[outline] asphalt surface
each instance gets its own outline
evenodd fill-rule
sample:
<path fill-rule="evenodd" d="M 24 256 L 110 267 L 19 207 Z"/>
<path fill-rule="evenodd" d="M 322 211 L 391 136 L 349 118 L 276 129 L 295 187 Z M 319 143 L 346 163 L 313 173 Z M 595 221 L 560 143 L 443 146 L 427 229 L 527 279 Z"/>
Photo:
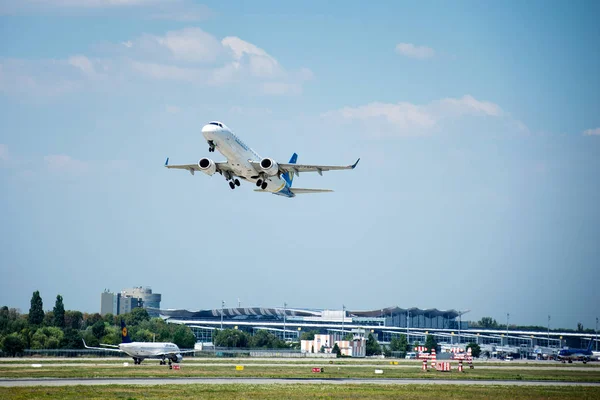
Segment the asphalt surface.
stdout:
<path fill-rule="evenodd" d="M 226 367 L 240 365 L 247 367 L 281 367 L 298 368 L 317 367 L 362 368 L 375 368 L 380 369 L 395 368 L 405 368 L 412 369 L 419 368 L 422 364 L 400 364 L 396 365 L 386 364 L 331 364 L 319 362 L 297 364 L 299 363 L 277 363 L 245 362 L 241 360 L 237 362 L 229 362 L 213 363 L 186 361 L 180 364 L 183 367 Z M 488 369 L 493 370 L 497 369 L 508 370 L 540 370 L 545 371 L 550 370 L 573 371 L 596 371 L 600 372 L 600 365 L 581 366 L 561 365 L 560 364 L 550 365 L 539 365 L 541 366 L 529 365 L 510 364 L 502 365 L 482 365 L 475 362 L 475 369 Z M 31 368 L 33 364 L 39 364 L 43 367 L 116 367 L 124 365 L 118 362 L 104 362 L 105 360 L 98 362 L 68 362 L 56 363 L 43 362 L 46 360 L 39 360 L 32 362 L 18 362 L 0 363 L 0 371 L 4 368 Z M 140 366 L 159 366 L 157 360 L 145 360 Z M 130 367 L 135 368 L 139 366 L 133 364 L 133 361 L 123 360 L 123 363 L 127 362 Z M 453 361 L 453 367 L 456 368 L 457 362 Z M 465 368 L 469 368 L 467 363 L 464 363 Z"/>
<path fill-rule="evenodd" d="M 256 378 L 131 378 L 65 379 L 44 378 L 36 379 L 0 379 L 0 387 L 64 386 L 93 385 L 178 385 L 201 384 L 205 385 L 230 384 L 245 384 L 256 385 L 279 384 L 294 384 L 341 385 L 356 384 L 389 385 L 469 385 L 492 386 L 565 386 L 588 387 L 600 387 L 600 383 L 574 382 L 550 381 L 533 381 L 465 380 L 442 380 L 412 379 L 278 379 Z"/>

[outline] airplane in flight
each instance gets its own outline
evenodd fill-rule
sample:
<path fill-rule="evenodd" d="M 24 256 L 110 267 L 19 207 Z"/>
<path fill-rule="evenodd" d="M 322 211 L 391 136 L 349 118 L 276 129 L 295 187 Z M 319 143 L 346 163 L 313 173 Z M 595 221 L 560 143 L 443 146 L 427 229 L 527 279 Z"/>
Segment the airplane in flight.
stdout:
<path fill-rule="evenodd" d="M 169 158 L 166 159 L 165 167 L 170 168 L 188 170 L 193 176 L 195 171 L 200 171 L 210 176 L 217 172 L 224 176 L 229 183 L 230 188 L 234 189 L 241 184 L 239 178 L 253 183 L 258 187 L 255 191 L 275 194 L 291 198 L 298 194 L 326 192 L 333 192 L 328 189 L 309 189 L 292 187 L 294 175 L 299 176 L 300 172 L 318 172 L 321 176 L 324 171 L 354 169 L 360 160 L 348 166 L 335 166 L 296 164 L 298 154 L 294 153 L 288 163 L 279 163 L 270 158 L 262 158 L 239 138 L 224 123 L 213 121 L 202 127 L 202 133 L 209 145 L 209 152 L 219 151 L 228 161 L 216 162 L 209 158 L 201 158 L 197 164 L 169 165 Z"/>
<path fill-rule="evenodd" d="M 564 363 L 567 361 L 571 363 L 575 360 L 582 360 L 584 364 L 591 360 L 595 358 L 594 352 L 592 350 L 593 342 L 595 342 L 591 339 L 587 349 L 580 348 L 564 349 L 560 350 L 557 356 L 557 359 Z"/>
<path fill-rule="evenodd" d="M 135 364 L 140 364 L 144 359 L 149 358 L 160 359 L 160 365 L 166 365 L 168 361 L 169 368 L 172 368 L 172 362 L 179 363 L 183 358 L 182 354 L 195 352 L 195 350 L 189 350 L 181 351 L 176 344 L 168 342 L 133 342 L 131 341 L 126 327 L 124 321 L 121 321 L 121 332 L 122 342 L 120 345 L 100 344 L 101 347 L 94 347 L 88 346 L 83 339 L 84 347 L 88 349 L 92 349 L 110 351 L 125 353 L 132 357 Z"/>

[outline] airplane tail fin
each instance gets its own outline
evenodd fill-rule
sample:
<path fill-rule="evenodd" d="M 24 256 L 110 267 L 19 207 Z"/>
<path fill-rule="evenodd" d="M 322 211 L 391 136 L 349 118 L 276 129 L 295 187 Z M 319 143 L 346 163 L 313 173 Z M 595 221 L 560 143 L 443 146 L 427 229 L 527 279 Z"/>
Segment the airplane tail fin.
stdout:
<path fill-rule="evenodd" d="M 590 351 L 592 351 L 593 346 L 594 342 L 594 340 L 595 339 L 591 338 L 589 343 L 588 346 L 587 350 Z"/>
<path fill-rule="evenodd" d="M 293 178 L 293 174 L 292 173 L 290 177 L 290 173 L 286 172 L 283 174 L 282 175 L 283 179 L 286 181 L 289 187 L 292 187 Z M 289 162 L 289 164 L 295 164 L 297 161 L 297 157 L 299 156 L 295 153 L 294 152 Z"/>
<path fill-rule="evenodd" d="M 121 320 L 121 329 L 122 343 L 131 343 L 131 339 L 130 339 L 126 325 L 124 320 Z"/>

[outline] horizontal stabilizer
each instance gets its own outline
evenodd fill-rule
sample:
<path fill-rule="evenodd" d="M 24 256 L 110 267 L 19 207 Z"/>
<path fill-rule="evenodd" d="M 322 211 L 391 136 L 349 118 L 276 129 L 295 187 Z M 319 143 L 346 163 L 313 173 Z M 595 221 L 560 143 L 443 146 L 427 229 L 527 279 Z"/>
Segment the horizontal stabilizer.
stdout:
<path fill-rule="evenodd" d="M 290 188 L 290 191 L 295 194 L 315 193 L 333 192 L 333 190 L 327 189 L 314 189 L 296 188 Z"/>
<path fill-rule="evenodd" d="M 333 190 L 327 189 L 315 189 L 295 188 L 290 188 L 289 190 L 294 194 L 318 193 L 333 192 Z M 266 190 L 258 189 L 254 189 L 255 192 L 272 193 L 272 192 Z"/>

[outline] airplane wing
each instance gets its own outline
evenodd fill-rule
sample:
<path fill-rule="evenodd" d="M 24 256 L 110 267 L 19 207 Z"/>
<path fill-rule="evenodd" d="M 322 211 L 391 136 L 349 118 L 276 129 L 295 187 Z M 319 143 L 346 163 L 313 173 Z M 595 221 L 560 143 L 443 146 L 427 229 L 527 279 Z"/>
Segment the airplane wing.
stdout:
<path fill-rule="evenodd" d="M 167 158 L 164 167 L 171 169 L 180 169 L 187 170 L 193 175 L 195 171 L 201 171 L 201 170 L 197 163 L 195 164 L 172 165 L 168 165 L 169 158 Z M 229 165 L 225 162 L 215 162 L 217 172 L 228 171 L 232 171 Z"/>
<path fill-rule="evenodd" d="M 120 347 L 116 345 L 106 344 L 101 344 L 99 345 L 107 348 L 118 348 Z"/>
<path fill-rule="evenodd" d="M 320 165 L 298 164 L 291 164 L 287 163 L 283 164 L 278 164 L 280 173 L 289 172 L 291 175 L 296 174 L 298 177 L 300 172 L 316 172 L 322 175 L 322 172 L 326 171 L 337 170 L 341 170 L 354 169 L 357 165 L 360 160 L 360 157 L 355 163 L 347 166 L 334 166 Z M 251 161 L 251 163 L 256 170 L 261 171 L 260 162 Z"/>
<path fill-rule="evenodd" d="M 180 350 L 180 353 L 183 354 L 195 353 L 196 352 L 200 350 L 193 349 L 191 350 Z"/>
<path fill-rule="evenodd" d="M 84 339 L 82 339 L 84 346 L 87 349 L 94 349 L 99 350 L 110 351 L 122 353 L 124 352 L 122 350 L 118 348 L 106 347 L 95 347 L 87 346 Z M 107 346 L 111 346 L 113 345 L 109 345 Z"/>

